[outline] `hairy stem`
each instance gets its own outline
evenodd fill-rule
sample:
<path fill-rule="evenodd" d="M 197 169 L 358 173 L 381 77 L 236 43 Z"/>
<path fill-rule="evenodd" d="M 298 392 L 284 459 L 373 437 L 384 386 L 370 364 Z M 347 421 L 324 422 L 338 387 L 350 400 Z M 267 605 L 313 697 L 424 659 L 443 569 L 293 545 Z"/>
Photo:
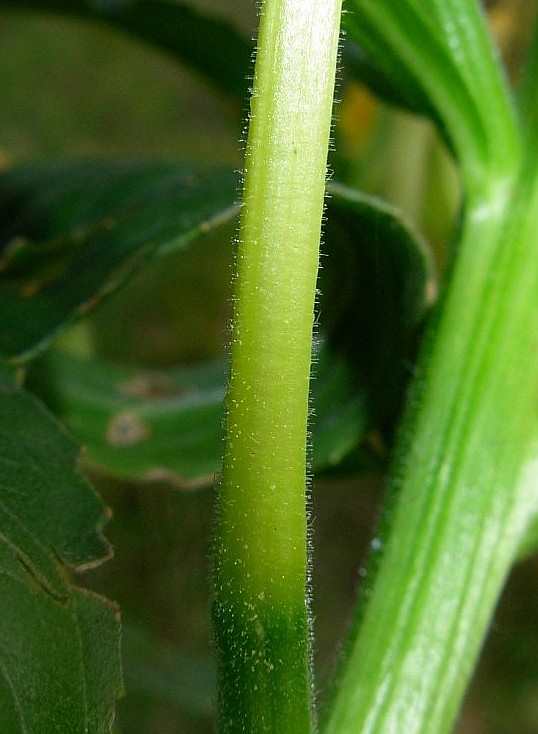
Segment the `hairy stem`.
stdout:
<path fill-rule="evenodd" d="M 417 378 L 391 486 L 395 499 L 386 519 L 388 533 L 376 542 L 379 558 L 372 558 L 373 580 L 364 590 L 369 602 L 362 606 L 327 717 L 323 734 L 441 734 L 450 731 L 503 584 L 538 507 L 538 484 L 525 478 L 525 468 L 532 454 L 538 415 L 538 274 L 535 265 L 538 260 L 538 180 L 531 181 L 524 172 L 507 180 L 492 181 L 489 189 L 469 201 L 458 258 L 435 331 L 435 336 Z"/>
<path fill-rule="evenodd" d="M 261 7 L 260 27 L 246 156 L 243 201 L 237 256 L 230 378 L 226 404 L 226 438 L 223 471 L 218 493 L 218 511 L 215 550 L 215 582 L 214 625 L 219 657 L 220 731 L 233 733 L 270 731 L 294 734 L 313 730 L 311 696 L 307 576 L 306 466 L 308 399 L 314 302 L 341 8 L 341 0 L 265 0 Z"/>

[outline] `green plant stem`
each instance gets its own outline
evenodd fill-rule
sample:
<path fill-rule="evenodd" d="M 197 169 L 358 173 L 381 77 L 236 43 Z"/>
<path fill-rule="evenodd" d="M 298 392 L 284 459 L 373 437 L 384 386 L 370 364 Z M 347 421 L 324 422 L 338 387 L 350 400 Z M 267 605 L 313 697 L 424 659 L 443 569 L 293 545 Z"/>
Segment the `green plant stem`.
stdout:
<path fill-rule="evenodd" d="M 442 734 L 450 730 L 505 578 L 538 508 L 538 486 L 522 479 L 536 433 L 538 394 L 538 352 L 537 343 L 538 303 L 538 236 L 538 182 L 522 175 L 510 180 L 498 180 L 468 203 L 459 254 L 432 343 L 417 377 L 391 487 L 395 499 L 386 519 L 388 536 L 376 540 L 371 566 L 372 581 L 366 581 L 363 602 L 325 722 L 324 734 Z"/>
<path fill-rule="evenodd" d="M 310 731 L 313 726 L 311 696 L 307 576 L 306 467 L 308 400 L 314 301 L 341 8 L 341 0 L 266 0 L 262 5 L 246 158 L 243 202 L 238 249 L 229 387 L 226 402 L 226 438 L 223 471 L 218 493 L 218 514 L 215 547 L 215 583 L 214 624 L 219 660 L 220 731 L 233 733 L 270 731 L 294 734 Z"/>
<path fill-rule="evenodd" d="M 349 0 L 347 25 L 350 34 L 374 60 L 381 59 L 382 65 L 394 79 L 409 74 L 441 121 L 447 138 L 452 146 L 466 184 L 474 189 L 487 179 L 513 172 L 512 165 L 520 144 L 514 113 L 502 74 L 476 0 L 432 0 L 427 2 L 380 0 Z"/>

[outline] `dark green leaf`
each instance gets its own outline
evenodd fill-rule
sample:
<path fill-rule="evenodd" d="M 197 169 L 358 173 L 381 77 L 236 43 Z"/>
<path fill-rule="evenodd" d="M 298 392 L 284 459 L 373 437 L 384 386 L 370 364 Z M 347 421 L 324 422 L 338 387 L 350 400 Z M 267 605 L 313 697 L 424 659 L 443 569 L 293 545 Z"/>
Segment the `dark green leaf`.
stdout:
<path fill-rule="evenodd" d="M 192 69 L 221 92 L 231 96 L 241 105 L 246 98 L 248 86 L 248 75 L 253 46 L 248 40 L 224 20 L 204 14 L 194 9 L 189 3 L 169 2 L 161 0 L 0 0 L 0 6 L 22 10 L 33 10 L 55 12 L 101 22 L 130 34 L 172 55 Z"/>
<path fill-rule="evenodd" d="M 109 549 L 101 533 L 106 514 L 101 502 L 76 468 L 77 449 L 42 406 L 32 397 L 20 390 L 4 366 L 0 375 L 0 527 L 0 595 L 3 601 L 0 622 L 0 731 L 18 734 L 104 733 L 109 731 L 114 702 L 121 691 L 117 610 L 105 600 L 69 584 L 68 569 L 80 570 L 98 564 L 108 556 Z"/>
<path fill-rule="evenodd" d="M 374 51 L 373 44 L 368 54 L 363 47 L 353 41 L 351 37 L 346 37 L 342 49 L 342 56 L 345 70 L 365 85 L 380 99 L 390 104 L 427 117 L 435 121 L 442 129 L 442 125 L 434 108 L 423 88 L 406 67 L 402 67 L 397 58 L 387 52 Z"/>
<path fill-rule="evenodd" d="M 311 383 L 312 409 L 310 428 L 312 447 L 312 467 L 315 472 L 324 471 L 339 464 L 362 439 L 370 425 L 368 410 L 367 386 L 359 380 L 353 364 L 342 350 L 332 344 L 329 337 L 322 334 L 318 336 L 314 351 L 313 379 Z"/>
<path fill-rule="evenodd" d="M 347 363 L 354 366 L 355 390 L 364 403 L 363 410 L 368 417 L 368 426 L 390 424 L 398 414 L 402 394 L 414 360 L 417 340 L 429 303 L 433 299 L 435 290 L 432 263 L 425 245 L 405 221 L 397 209 L 379 200 L 338 184 L 330 185 L 324 248 L 327 257 L 323 258 L 320 283 L 322 320 L 334 352 L 345 356 Z"/>
<path fill-rule="evenodd" d="M 123 629 L 125 675 L 127 688 L 131 696 L 143 696 L 183 710 L 192 715 L 209 719 L 213 717 L 216 698 L 216 677 L 214 661 L 208 656 L 188 654 L 167 643 L 139 624 L 124 622 Z"/>
<path fill-rule="evenodd" d="M 150 260 L 181 249 L 236 214 L 237 177 L 233 172 L 200 166 L 185 166 L 154 162 L 79 162 L 22 166 L 0 174 L 0 352 L 22 359 L 31 357 L 44 348 L 66 326 L 92 309 Z"/>

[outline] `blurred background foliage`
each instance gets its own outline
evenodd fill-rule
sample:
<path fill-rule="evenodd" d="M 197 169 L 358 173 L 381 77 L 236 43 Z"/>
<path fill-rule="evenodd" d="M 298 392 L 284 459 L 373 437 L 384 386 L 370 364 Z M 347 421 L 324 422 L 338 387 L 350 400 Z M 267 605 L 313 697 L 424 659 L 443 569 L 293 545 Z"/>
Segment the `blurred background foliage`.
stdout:
<path fill-rule="evenodd" d="M 109 29 L 50 16 L 0 12 L 0 32 L 3 42 L 0 57 L 0 164 L 3 168 L 20 160 L 81 157 L 140 158 L 213 161 L 241 167 L 243 115 L 177 63 L 158 52 Z M 107 532 L 115 548 L 115 560 L 80 580 L 121 603 L 124 621 L 124 661 L 127 692 L 118 709 L 117 732 L 125 734 L 203 734 L 212 731 L 214 676 L 211 653 L 210 608 L 210 553 L 212 490 L 181 492 L 163 483 L 121 483 L 99 476 L 94 479 L 114 515 Z M 203 245 L 152 266 L 66 339 L 75 350 L 90 350 L 119 361 L 148 366 L 186 363 L 223 353 L 228 335 L 233 226 L 204 240 Z M 379 105 L 362 87 L 341 75 L 332 165 L 336 176 L 402 206 L 432 241 L 438 265 L 442 268 L 458 199 L 457 179 L 431 128 L 424 122 Z M 372 469 L 366 476 L 315 480 L 311 501 L 316 669 L 320 699 L 337 655 L 360 579 L 360 570 L 374 529 L 382 488 L 380 472 Z M 538 557 L 516 567 L 502 600 L 458 726 L 457 734 L 536 734 L 538 730 Z M 515 78 L 534 0 L 509 0 L 489 3 L 493 26 Z M 255 34 L 255 3 L 251 0 L 197 0 L 194 6 L 227 17 L 250 38 Z"/>

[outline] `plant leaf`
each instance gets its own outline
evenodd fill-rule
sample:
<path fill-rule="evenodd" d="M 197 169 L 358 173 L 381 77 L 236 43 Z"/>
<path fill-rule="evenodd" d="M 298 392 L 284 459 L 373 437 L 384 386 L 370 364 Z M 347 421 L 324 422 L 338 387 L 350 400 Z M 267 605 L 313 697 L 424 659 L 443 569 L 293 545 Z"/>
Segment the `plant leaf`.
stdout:
<path fill-rule="evenodd" d="M 125 32 L 170 54 L 186 65 L 214 86 L 216 90 L 236 99 L 241 108 L 247 95 L 248 85 L 247 77 L 253 48 L 251 42 L 223 19 L 207 15 L 194 9 L 189 3 L 171 2 L 159 0 L 25 0 L 0 0 L 0 6 L 20 10 L 31 10 L 55 12 L 101 22 Z"/>
<path fill-rule="evenodd" d="M 338 465 L 363 438 L 369 427 L 390 422 L 399 411 L 399 394 L 407 377 L 406 360 L 412 361 L 414 342 L 426 308 L 426 291 L 432 280 L 431 264 L 424 247 L 391 206 L 332 183 L 326 232 L 327 252 L 322 271 L 321 330 L 316 339 L 314 378 L 312 382 L 312 468 L 318 472 Z M 185 489 L 209 485 L 220 468 L 222 445 L 222 403 L 226 382 L 226 367 L 222 360 L 177 369 L 142 370 L 95 360 L 81 360 L 63 352 L 50 351 L 33 374 L 32 388 L 41 394 L 87 448 L 88 461 L 119 476 L 168 480 Z M 367 349 L 357 350 L 358 343 L 367 345 Z"/>
<path fill-rule="evenodd" d="M 144 627 L 139 623 L 131 622 L 127 624 L 124 621 L 123 630 L 126 686 L 133 696 L 142 696 L 188 712 L 191 716 L 202 717 L 208 720 L 214 717 L 214 703 L 217 698 L 215 664 L 211 657 L 200 654 L 189 654 L 158 637 L 148 628 Z"/>
<path fill-rule="evenodd" d="M 45 348 L 58 333 L 75 320 L 86 314 L 151 260 L 184 248 L 210 230 L 235 216 L 236 175 L 228 170 L 154 162 L 88 162 L 24 165 L 0 174 L 0 311 L 3 316 L 0 326 L 0 351 L 19 360 L 28 359 Z"/>
<path fill-rule="evenodd" d="M 87 461 L 118 476 L 145 479 L 165 479 L 182 488 L 193 488 L 211 484 L 220 467 L 222 448 L 222 405 L 226 384 L 226 363 L 221 360 L 175 369 L 146 370 L 123 366 L 96 359 L 84 360 L 60 351 L 51 350 L 39 364 L 31 386 L 40 392 L 85 446 Z"/>
<path fill-rule="evenodd" d="M 371 50 L 368 54 L 362 46 L 353 41 L 351 37 L 347 36 L 344 41 L 342 48 L 342 57 L 345 69 L 372 91 L 380 99 L 394 106 L 402 108 L 414 113 L 423 115 L 435 121 L 442 130 L 443 125 L 434 107 L 420 84 L 406 68 L 398 65 L 398 61 L 385 54 Z M 390 70 L 399 66 L 398 77 L 390 76 Z M 383 63 L 378 59 L 383 56 Z"/>
<path fill-rule="evenodd" d="M 0 476 L 0 578 L 2 605 L 0 620 L 0 731 L 28 734 L 106 732 L 110 729 L 114 701 L 121 692 L 118 616 L 115 607 L 100 597 L 71 585 L 66 572 L 70 569 L 81 570 L 105 560 L 110 551 L 101 533 L 105 512 L 100 500 L 76 468 L 77 449 L 43 407 L 18 387 L 6 366 L 2 364 L 0 371 Z"/>
<path fill-rule="evenodd" d="M 418 339 L 427 310 L 435 298 L 436 287 L 432 261 L 427 246 L 405 220 L 398 209 L 380 200 L 333 182 L 329 187 L 324 249 L 327 257 L 323 259 L 320 280 L 322 321 L 329 336 L 331 349 L 354 365 L 356 393 L 361 395 L 369 426 L 390 426 L 398 415 L 405 385 L 410 376 Z"/>

